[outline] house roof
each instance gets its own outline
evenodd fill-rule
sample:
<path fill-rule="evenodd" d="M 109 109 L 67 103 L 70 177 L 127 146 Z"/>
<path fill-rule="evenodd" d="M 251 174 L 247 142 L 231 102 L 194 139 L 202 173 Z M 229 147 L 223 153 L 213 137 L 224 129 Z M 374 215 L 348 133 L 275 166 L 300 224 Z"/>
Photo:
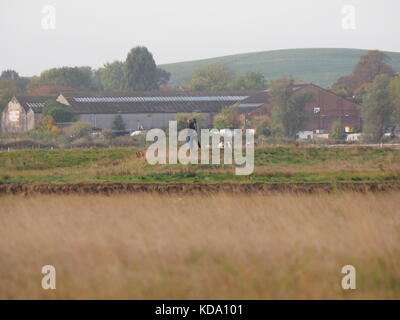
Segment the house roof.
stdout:
<path fill-rule="evenodd" d="M 78 92 L 78 90 L 68 86 L 54 86 L 44 85 L 46 86 L 41 86 L 32 90 L 30 93 L 31 96 L 57 96 L 61 93 L 64 94 L 74 94 Z"/>
<path fill-rule="evenodd" d="M 177 91 L 164 92 L 156 91 L 158 92 L 128 93 L 83 93 L 71 95 L 62 95 L 68 103 L 68 107 L 73 113 L 84 114 L 135 113 L 174 113 L 205 112 L 218 113 L 225 106 L 229 106 L 248 98 L 255 91 L 245 92 L 187 92 Z M 49 99 L 55 99 L 55 97 L 42 97 L 33 96 L 29 97 L 17 97 L 17 99 L 27 111 L 31 107 L 35 112 L 40 113 L 45 101 Z"/>
<path fill-rule="evenodd" d="M 36 112 L 40 113 L 43 106 L 46 101 L 51 99 L 55 99 L 57 97 L 51 96 L 17 96 L 15 97 L 14 97 L 21 105 L 25 110 L 26 111 L 27 111 L 31 108 Z"/>
<path fill-rule="evenodd" d="M 100 114 L 115 113 L 176 113 L 199 112 L 206 112 L 219 113 L 222 107 L 231 105 L 247 98 L 254 92 L 188 92 L 176 91 L 162 92 L 159 91 L 155 92 L 129 93 L 104 93 L 88 94 L 82 93 L 78 95 L 70 96 L 65 97 L 69 104 L 72 112 L 76 113 L 85 114 L 102 113 Z"/>

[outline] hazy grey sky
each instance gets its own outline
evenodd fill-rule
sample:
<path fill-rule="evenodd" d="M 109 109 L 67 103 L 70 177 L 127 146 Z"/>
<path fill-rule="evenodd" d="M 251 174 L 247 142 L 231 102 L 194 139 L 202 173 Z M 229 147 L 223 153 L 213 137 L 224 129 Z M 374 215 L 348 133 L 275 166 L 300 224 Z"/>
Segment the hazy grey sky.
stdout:
<path fill-rule="evenodd" d="M 249 52 L 293 48 L 316 48 L 329 47 L 375 49 L 394 51 L 400 51 L 399 31 L 400 27 L 400 0 L 247 0 L 130 0 L 0 0 L 0 70 L 11 68 L 16 70 L 22 75 L 33 75 L 51 67 L 85 65 L 96 68 L 108 61 L 125 59 L 128 49 L 138 45 L 148 46 L 158 64 Z M 44 30 L 42 26 L 42 20 L 46 15 L 41 11 L 45 5 L 52 5 L 56 10 L 55 29 Z M 342 13 L 342 8 L 346 5 L 352 5 L 356 10 L 355 29 L 343 29 L 342 20 L 347 15 Z"/>

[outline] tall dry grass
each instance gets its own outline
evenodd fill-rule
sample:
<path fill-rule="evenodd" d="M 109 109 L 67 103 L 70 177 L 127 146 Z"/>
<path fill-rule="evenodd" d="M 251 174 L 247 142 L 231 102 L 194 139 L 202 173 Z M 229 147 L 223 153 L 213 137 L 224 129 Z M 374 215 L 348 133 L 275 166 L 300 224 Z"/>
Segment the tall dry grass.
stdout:
<path fill-rule="evenodd" d="M 137 195 L 105 196 L 40 196 L 29 198 L 8 196 L 0 198 L 0 299 L 28 298 L 75 299 L 85 298 L 162 299 L 224 299 L 339 298 L 400 298 L 400 221 L 399 194 L 338 194 L 334 195 L 272 195 L 267 197 L 242 195 L 178 196 Z M 348 264 L 355 265 L 357 272 L 357 290 L 345 291 L 341 289 L 341 267 Z M 41 287 L 41 267 L 48 264 L 55 265 L 57 272 L 57 289 L 44 291 Z"/>

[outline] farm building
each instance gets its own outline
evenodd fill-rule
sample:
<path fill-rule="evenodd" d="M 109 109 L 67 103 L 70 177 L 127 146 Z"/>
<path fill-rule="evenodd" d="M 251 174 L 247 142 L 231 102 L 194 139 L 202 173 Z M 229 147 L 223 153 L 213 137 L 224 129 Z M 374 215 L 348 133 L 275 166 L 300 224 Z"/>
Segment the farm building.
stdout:
<path fill-rule="evenodd" d="M 88 123 L 94 128 L 112 128 L 114 120 L 116 115 L 121 115 L 127 129 L 133 130 L 142 127 L 146 129 L 167 127 L 170 120 L 175 120 L 177 113 L 201 113 L 206 125 L 210 127 L 214 115 L 219 113 L 226 106 L 235 107 L 243 121 L 259 115 L 271 116 L 273 106 L 268 91 L 250 92 L 219 92 L 215 93 L 205 92 L 170 92 L 159 91 L 152 93 L 123 94 L 119 93 L 62 93 L 56 96 L 13 97 L 4 110 L 1 121 L 2 132 L 8 133 L 15 132 L 23 132 L 33 129 L 41 116 L 44 103 L 50 99 L 55 99 L 76 115 L 78 120 Z M 323 133 L 330 130 L 333 123 L 337 120 L 341 120 L 344 127 L 349 128 L 348 132 L 359 132 L 362 126 L 359 105 L 336 94 L 312 84 L 300 84 L 293 87 L 295 92 L 310 91 L 314 93 L 314 102 L 307 104 L 306 108 L 310 115 L 310 120 L 305 132 Z"/>
<path fill-rule="evenodd" d="M 219 113 L 223 107 L 234 104 L 249 97 L 252 93 L 221 92 L 217 93 L 173 92 L 157 92 L 155 93 L 127 94 L 105 93 L 71 95 L 63 94 L 51 97 L 40 96 L 32 97 L 13 97 L 6 107 L 2 115 L 2 132 L 8 133 L 15 132 L 23 132 L 33 129 L 40 118 L 44 103 L 50 99 L 55 99 L 76 115 L 79 121 L 87 122 L 94 128 L 112 128 L 115 115 L 121 115 L 127 129 L 135 129 L 140 126 L 146 129 L 167 127 L 170 120 L 175 120 L 177 113 L 190 113 L 194 112 L 202 114 L 206 125 L 211 125 L 213 115 Z"/>
<path fill-rule="evenodd" d="M 292 87 L 295 92 L 302 92 L 309 91 L 314 93 L 314 101 L 306 105 L 306 109 L 309 113 L 309 122 L 304 131 L 318 133 L 329 131 L 335 121 L 341 121 L 342 125 L 350 132 L 359 132 L 362 128 L 360 105 L 350 100 L 344 98 L 330 91 L 313 84 L 299 84 Z M 256 116 L 265 115 L 271 117 L 273 105 L 270 100 L 268 91 L 264 91 L 241 101 L 237 106 L 253 106 L 258 105 L 258 107 L 245 113 L 241 116 L 246 119 L 250 119 Z"/>

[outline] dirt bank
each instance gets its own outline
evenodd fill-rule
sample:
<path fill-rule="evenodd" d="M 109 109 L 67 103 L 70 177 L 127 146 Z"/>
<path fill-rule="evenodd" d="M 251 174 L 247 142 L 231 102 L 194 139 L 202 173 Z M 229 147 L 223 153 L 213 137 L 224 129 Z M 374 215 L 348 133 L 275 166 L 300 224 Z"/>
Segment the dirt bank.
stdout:
<path fill-rule="evenodd" d="M 26 183 L 22 184 L 16 183 L 0 185 L 0 195 L 15 194 L 105 194 L 128 193 L 144 193 L 177 194 L 195 194 L 226 193 L 260 193 L 265 194 L 278 192 L 301 193 L 330 193 L 338 190 L 358 192 L 371 192 L 400 191 L 400 183 L 342 183 L 338 184 L 318 183 L 300 183 L 278 184 L 264 184 L 260 183 L 248 184 L 152 184 L 145 184 L 113 183 L 107 184 L 89 183 L 59 184 L 37 183 Z"/>

